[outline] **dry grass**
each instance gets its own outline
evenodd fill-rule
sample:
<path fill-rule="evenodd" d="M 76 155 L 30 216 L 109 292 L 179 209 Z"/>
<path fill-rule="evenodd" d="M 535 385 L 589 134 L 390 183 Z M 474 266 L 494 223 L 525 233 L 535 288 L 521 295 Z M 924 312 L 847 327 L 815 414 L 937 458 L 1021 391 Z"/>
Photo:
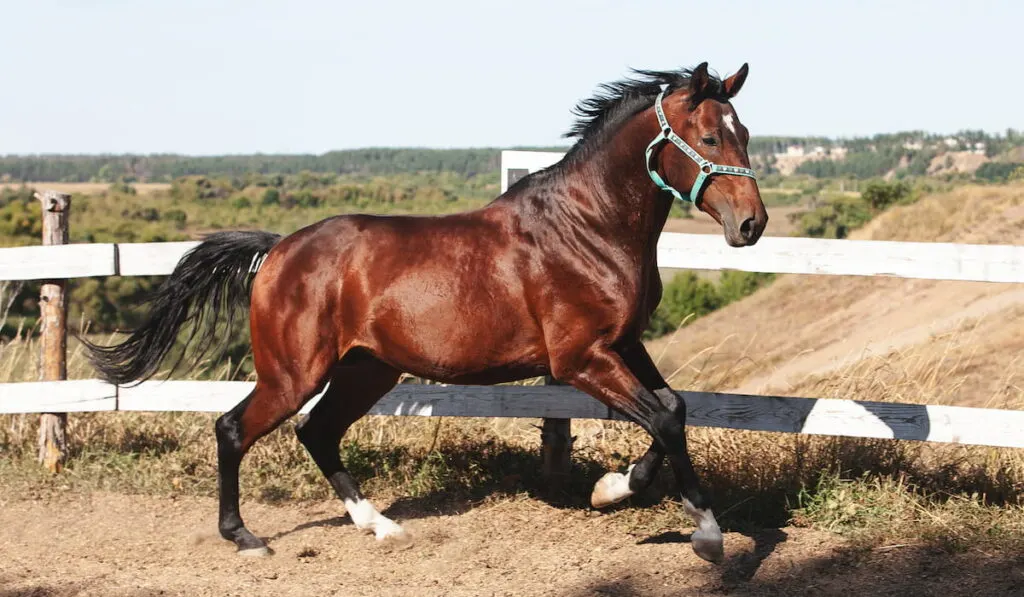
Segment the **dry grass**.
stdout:
<path fill-rule="evenodd" d="M 990 330 L 977 338 L 989 345 L 977 362 L 990 368 L 1011 369 L 1014 355 L 985 338 L 1001 324 L 1009 329 L 1003 334 L 1009 349 L 1013 344 L 1012 335 L 1024 337 L 1012 309 L 1024 300 L 1024 290 L 1009 284 L 915 280 L 876 277 L 791 275 L 777 278 L 771 286 L 694 322 L 676 337 L 665 337 L 650 343 L 655 354 L 664 353 L 662 368 L 669 373 L 678 371 L 675 382 L 681 387 L 763 393 L 769 388 L 785 390 L 807 376 L 831 374 L 864 356 L 910 350 L 932 337 L 954 331 L 963 319 L 985 319 Z M 863 239 L 1015 244 L 1024 221 L 1024 184 L 998 186 L 967 186 L 926 198 L 913 205 L 892 209 L 852 236 Z M 978 403 L 969 397 L 975 388 L 973 381 L 963 386 L 964 405 Z"/>
<path fill-rule="evenodd" d="M 27 328 L 23 320 L 19 322 L 13 337 L 7 341 L 0 341 L 0 383 L 32 381 L 38 380 L 40 352 L 39 340 L 35 329 Z M 67 379 L 93 379 L 98 376 L 88 361 L 85 348 L 77 339 L 69 335 L 67 342 Z M 215 366 L 202 362 L 194 374 L 206 380 L 220 380 L 235 379 L 236 363 L 226 362 Z M 84 323 L 79 323 L 79 331 L 89 340 L 104 345 L 113 344 L 117 339 L 113 334 L 103 335 L 88 334 L 88 329 Z M 166 371 L 160 371 L 157 376 L 167 378 Z M 5 323 L 0 311 L 0 328 Z M 0 299 L 4 296 L 0 290 Z"/>
<path fill-rule="evenodd" d="M 923 198 L 914 204 L 892 208 L 853 234 L 850 238 L 880 240 L 990 244 L 1019 244 L 1021 224 L 1024 220 L 1024 181 L 1001 185 L 965 185 L 947 192 Z"/>

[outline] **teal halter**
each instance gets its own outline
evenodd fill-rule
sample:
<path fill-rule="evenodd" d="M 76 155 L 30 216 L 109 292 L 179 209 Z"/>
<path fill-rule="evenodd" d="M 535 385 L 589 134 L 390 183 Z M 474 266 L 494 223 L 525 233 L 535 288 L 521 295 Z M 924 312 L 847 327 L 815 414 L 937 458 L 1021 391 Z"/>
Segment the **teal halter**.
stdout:
<path fill-rule="evenodd" d="M 646 166 L 651 179 L 660 189 L 670 192 L 678 201 L 689 201 L 695 205 L 700 201 L 705 181 L 710 176 L 716 174 L 725 174 L 749 177 L 756 180 L 755 172 L 751 169 L 733 166 L 715 164 L 705 159 L 673 131 L 665 116 L 662 106 L 663 90 L 655 100 L 654 106 L 661 130 L 646 148 Z M 689 195 L 684 195 L 664 181 L 652 166 L 652 156 L 654 148 L 662 142 L 667 140 L 671 142 L 698 165 L 699 172 Z"/>

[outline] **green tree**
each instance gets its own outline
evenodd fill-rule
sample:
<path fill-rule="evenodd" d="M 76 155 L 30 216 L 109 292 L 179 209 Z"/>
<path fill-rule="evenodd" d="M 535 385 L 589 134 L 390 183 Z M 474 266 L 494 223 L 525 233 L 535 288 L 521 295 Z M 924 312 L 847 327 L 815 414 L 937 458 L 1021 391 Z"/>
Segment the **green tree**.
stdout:
<path fill-rule="evenodd" d="M 887 183 L 883 181 L 872 181 L 867 183 L 862 193 L 861 197 L 871 209 L 877 212 L 884 210 L 891 206 L 913 202 L 913 189 L 906 181 L 899 181 L 892 183 Z"/>

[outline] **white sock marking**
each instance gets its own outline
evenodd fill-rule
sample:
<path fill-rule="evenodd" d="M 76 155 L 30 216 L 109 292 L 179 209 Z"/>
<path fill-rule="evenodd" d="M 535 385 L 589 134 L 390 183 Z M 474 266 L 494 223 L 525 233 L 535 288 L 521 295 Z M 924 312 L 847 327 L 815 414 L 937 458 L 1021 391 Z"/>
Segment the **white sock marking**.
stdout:
<path fill-rule="evenodd" d="M 697 509 L 688 499 L 683 498 L 682 502 L 685 510 L 694 520 L 697 524 L 698 530 L 693 534 L 702 538 L 711 539 L 717 538 L 721 541 L 721 531 L 711 509 Z"/>
<path fill-rule="evenodd" d="M 356 501 L 345 499 L 344 503 L 347 511 L 356 527 L 362 530 L 368 530 L 373 532 L 377 540 L 392 538 L 400 539 L 405 537 L 405 532 L 400 526 L 378 512 L 368 500 L 363 499 Z"/>
<path fill-rule="evenodd" d="M 635 493 L 629 488 L 630 476 L 635 464 L 629 466 L 625 474 L 619 473 L 607 473 L 596 483 L 592 496 L 592 505 L 596 507 L 601 507 L 622 501 Z"/>
<path fill-rule="evenodd" d="M 728 130 L 735 134 L 736 132 L 733 115 L 731 113 L 727 113 L 723 115 L 723 120 Z"/>

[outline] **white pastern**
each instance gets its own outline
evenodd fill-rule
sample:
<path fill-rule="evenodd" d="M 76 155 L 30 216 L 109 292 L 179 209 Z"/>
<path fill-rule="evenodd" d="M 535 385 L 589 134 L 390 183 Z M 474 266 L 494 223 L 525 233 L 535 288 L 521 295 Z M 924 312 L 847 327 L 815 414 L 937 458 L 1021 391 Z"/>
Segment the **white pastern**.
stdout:
<path fill-rule="evenodd" d="M 398 540 L 404 540 L 408 537 L 405 532 L 398 524 L 379 513 L 369 501 L 364 499 L 356 501 L 346 499 L 344 502 L 346 509 L 357 528 L 373 532 L 377 540 L 393 539 Z"/>
<path fill-rule="evenodd" d="M 683 497 L 683 506 L 686 511 L 694 520 L 698 527 L 691 537 L 691 544 L 697 555 L 706 560 L 719 563 L 724 557 L 723 537 L 719 525 L 710 509 L 698 509 L 688 500 Z"/>
<path fill-rule="evenodd" d="M 601 508 L 619 502 L 633 495 L 634 492 L 629 488 L 630 476 L 635 464 L 630 466 L 625 474 L 608 472 L 595 485 L 591 498 L 591 503 L 594 508 Z"/>

